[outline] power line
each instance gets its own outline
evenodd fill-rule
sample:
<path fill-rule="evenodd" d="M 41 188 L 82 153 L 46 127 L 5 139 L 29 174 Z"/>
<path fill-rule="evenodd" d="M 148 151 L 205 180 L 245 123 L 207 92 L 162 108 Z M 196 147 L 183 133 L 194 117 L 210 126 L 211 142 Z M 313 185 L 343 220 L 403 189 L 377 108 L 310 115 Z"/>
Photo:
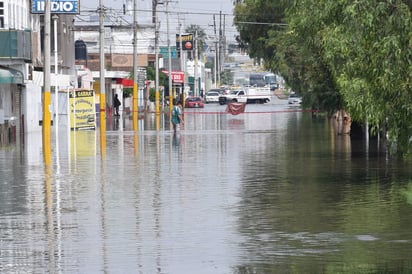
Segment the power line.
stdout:
<path fill-rule="evenodd" d="M 220 13 L 212 12 L 193 12 L 173 11 L 169 11 L 169 14 L 174 14 L 179 16 L 182 15 L 194 15 L 194 16 L 198 15 L 202 15 L 209 16 L 217 15 Z M 249 21 L 236 21 L 236 24 L 240 24 L 259 25 L 264 25 L 283 26 L 287 26 L 287 24 L 285 23 L 265 22 Z M 151 14 L 148 18 L 152 18 L 151 17 L 152 10 L 142 9 L 138 9 L 138 12 L 146 12 Z M 123 11 L 118 10 L 119 11 L 113 14 L 117 15 L 123 15 Z M 85 12 L 94 13 L 98 11 L 96 10 L 87 10 L 83 12 Z M 166 14 L 166 12 L 162 10 L 157 10 L 157 13 L 161 13 Z M 232 14 L 226 13 L 222 13 L 222 15 L 231 16 L 235 16 Z M 174 20 L 171 22 L 179 23 L 179 20 Z M 126 22 L 128 22 L 126 18 L 121 18 Z M 114 12 L 117 9 L 113 9 Z M 117 16 L 115 17 L 118 18 Z"/>
<path fill-rule="evenodd" d="M 169 11 L 169 14 L 182 15 L 198 15 L 211 16 L 220 14 L 220 12 L 203 12 L 183 11 Z M 124 13 L 122 9 L 114 9 L 110 8 L 112 9 L 106 9 L 108 10 L 120 15 Z M 98 13 L 98 10 L 94 9 L 85 9 L 87 10 L 82 10 L 82 13 Z M 151 16 L 152 10 L 144 9 L 138 9 L 137 12 L 141 12 L 139 13 L 145 12 L 149 13 L 151 18 Z M 162 13 L 166 14 L 166 11 L 159 9 L 158 8 L 157 13 Z M 222 15 L 229 16 L 235 16 L 231 13 L 222 13 Z M 132 8 L 131 10 L 127 10 L 127 12 L 131 12 L 135 11 Z"/>
<path fill-rule="evenodd" d="M 279 23 L 263 22 L 258 22 L 242 21 L 237 21 L 236 24 L 242 24 L 259 25 L 265 25 L 280 26 L 285 27 L 288 25 L 285 23 Z"/>

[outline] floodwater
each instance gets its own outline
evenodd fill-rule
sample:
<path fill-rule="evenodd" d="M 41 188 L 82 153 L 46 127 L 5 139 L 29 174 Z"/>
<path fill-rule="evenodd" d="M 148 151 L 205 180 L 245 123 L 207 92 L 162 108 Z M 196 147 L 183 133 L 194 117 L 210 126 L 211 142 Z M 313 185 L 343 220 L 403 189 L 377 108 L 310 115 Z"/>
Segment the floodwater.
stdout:
<path fill-rule="evenodd" d="M 247 105 L 246 113 L 234 116 L 224 113 L 225 106 L 206 105 L 204 109 L 185 110 L 186 123 L 176 136 L 172 134 L 167 116 L 148 114 L 140 121 L 137 135 L 130 128 L 130 120 L 109 118 L 104 153 L 100 144 L 99 130 L 71 132 L 60 126 L 59 134 L 53 134 L 52 166 L 47 168 L 43 164 L 41 133 L 26 135 L 23 147 L 8 146 L 0 148 L 0 273 L 203 273 L 207 274 L 246 273 L 412 273 L 412 163 L 391 159 L 374 141 L 352 140 L 346 136 L 333 135 L 328 120 L 288 105 L 286 101 L 276 99 L 271 104 Z"/>

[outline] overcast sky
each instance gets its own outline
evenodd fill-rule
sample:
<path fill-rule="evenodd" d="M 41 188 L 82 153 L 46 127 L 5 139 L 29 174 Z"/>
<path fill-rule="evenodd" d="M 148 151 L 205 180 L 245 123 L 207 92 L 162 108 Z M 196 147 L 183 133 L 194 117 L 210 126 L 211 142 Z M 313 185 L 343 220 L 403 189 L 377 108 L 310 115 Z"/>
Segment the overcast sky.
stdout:
<path fill-rule="evenodd" d="M 185 26 L 193 24 L 198 25 L 205 30 L 207 34 L 212 36 L 214 33 L 214 21 L 216 24 L 216 30 L 218 34 L 220 22 L 226 36 L 229 41 L 233 41 L 236 34 L 236 30 L 233 25 L 233 7 L 232 0 L 171 0 L 168 7 L 169 13 L 169 31 L 173 37 L 178 31 L 179 21 L 183 26 L 183 33 Z M 102 0 L 105 7 L 109 8 L 114 17 L 122 16 L 123 12 L 123 3 L 131 11 L 133 7 L 133 0 Z M 151 21 L 151 12 L 152 0 L 137 0 L 138 10 L 138 23 L 147 23 Z M 100 0 L 80 0 L 80 6 L 82 14 L 88 13 L 93 14 L 99 6 Z M 165 5 L 158 5 L 158 13 L 160 24 L 160 33 L 167 34 L 167 22 L 165 14 L 166 9 Z M 221 11 L 222 16 L 219 15 Z"/>

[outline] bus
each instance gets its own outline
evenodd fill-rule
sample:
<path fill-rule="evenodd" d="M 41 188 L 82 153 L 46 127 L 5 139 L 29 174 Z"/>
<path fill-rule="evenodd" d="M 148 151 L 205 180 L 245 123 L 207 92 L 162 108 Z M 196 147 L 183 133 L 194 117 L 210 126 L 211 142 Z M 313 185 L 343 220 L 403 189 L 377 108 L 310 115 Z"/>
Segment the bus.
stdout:
<path fill-rule="evenodd" d="M 270 87 L 271 90 L 274 90 L 278 88 L 276 75 L 272 73 L 251 73 L 249 76 L 249 86 L 254 87 Z"/>

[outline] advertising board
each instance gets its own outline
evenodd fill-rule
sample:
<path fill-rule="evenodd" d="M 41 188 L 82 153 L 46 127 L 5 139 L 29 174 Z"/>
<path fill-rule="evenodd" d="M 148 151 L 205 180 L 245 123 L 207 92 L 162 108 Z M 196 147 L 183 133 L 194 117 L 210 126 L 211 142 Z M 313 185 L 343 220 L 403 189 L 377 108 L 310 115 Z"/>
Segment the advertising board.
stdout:
<path fill-rule="evenodd" d="M 94 90 L 75 90 L 69 92 L 69 100 L 70 122 L 70 127 L 72 130 L 91 129 L 95 129 L 96 127 L 95 101 Z"/>
<path fill-rule="evenodd" d="M 183 35 L 176 34 L 176 50 L 179 51 L 180 49 L 180 45 L 182 45 L 182 50 L 186 51 L 190 51 L 193 50 L 194 46 L 194 35 L 192 34 L 181 34 Z"/>

